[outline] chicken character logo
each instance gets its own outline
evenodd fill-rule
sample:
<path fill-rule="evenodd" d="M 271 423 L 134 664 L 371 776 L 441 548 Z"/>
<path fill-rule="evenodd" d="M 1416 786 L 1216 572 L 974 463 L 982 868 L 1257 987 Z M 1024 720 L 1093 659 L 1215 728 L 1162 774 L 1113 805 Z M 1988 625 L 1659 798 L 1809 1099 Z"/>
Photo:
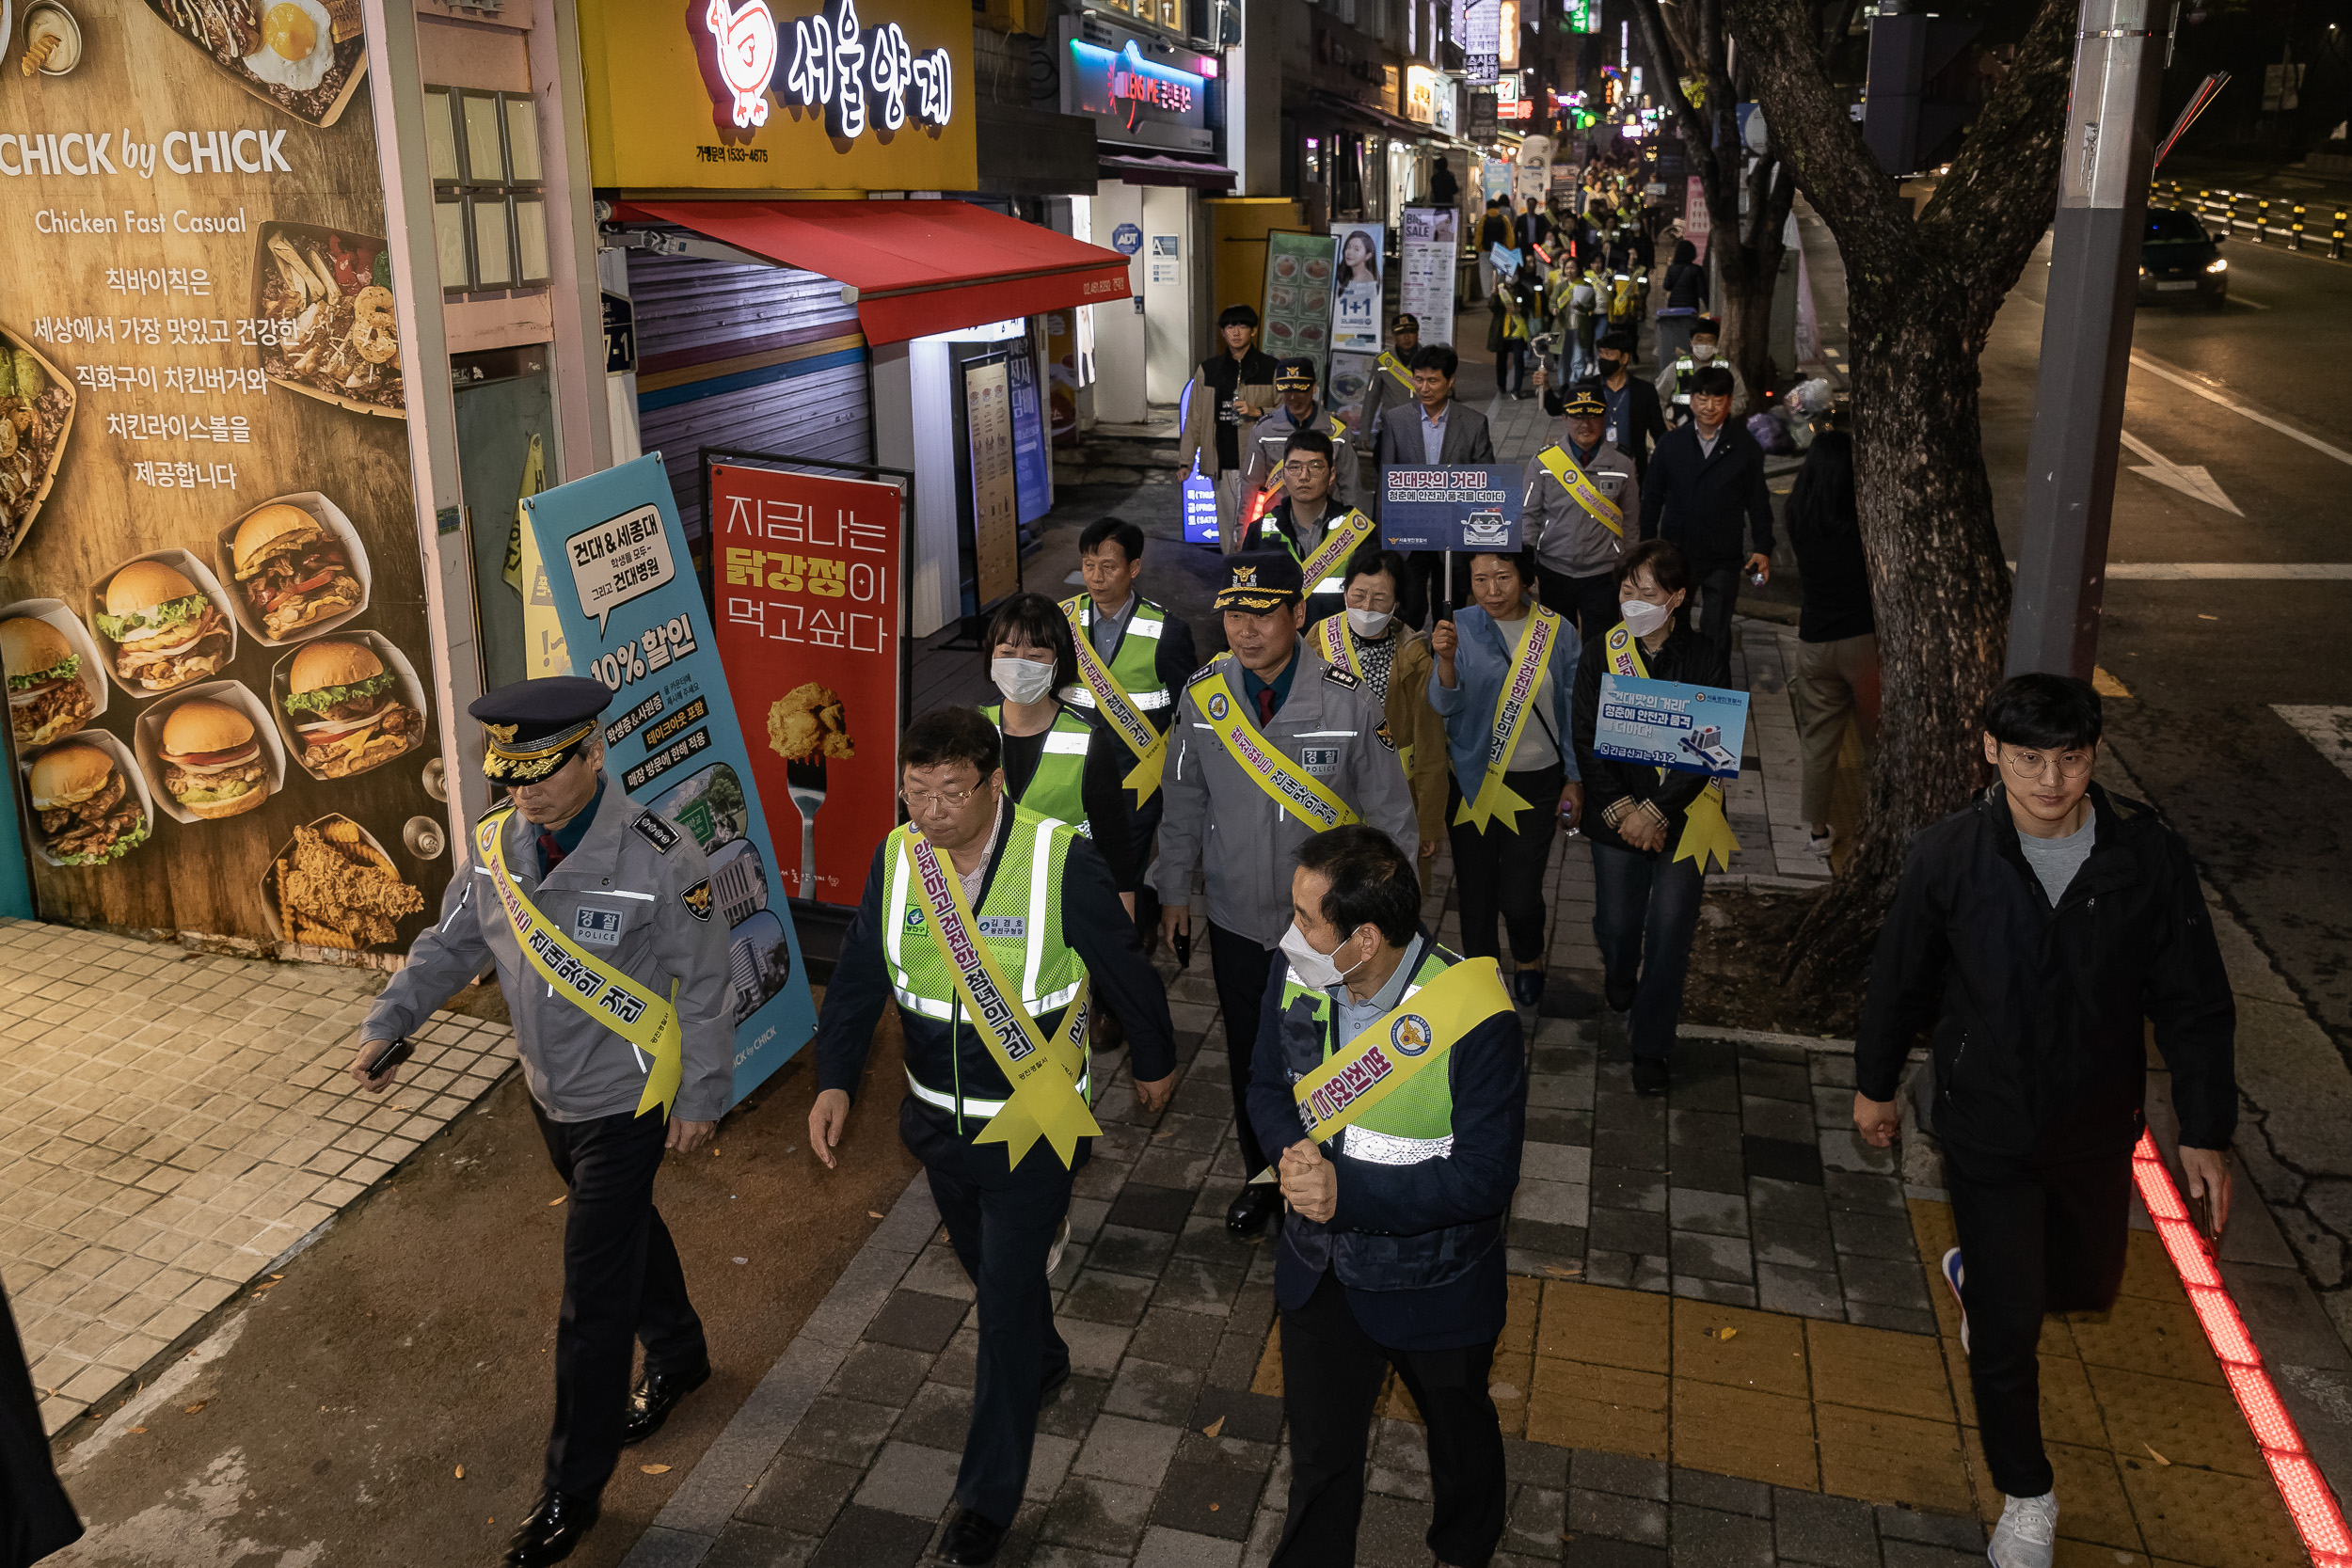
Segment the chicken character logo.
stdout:
<path fill-rule="evenodd" d="M 776 25 L 766 0 L 748 0 L 739 8 L 731 9 L 726 0 L 711 0 L 704 21 L 715 42 L 715 57 L 720 75 L 732 94 L 732 116 L 735 126 L 745 128 L 764 125 L 769 113 L 766 93 L 779 50 Z"/>

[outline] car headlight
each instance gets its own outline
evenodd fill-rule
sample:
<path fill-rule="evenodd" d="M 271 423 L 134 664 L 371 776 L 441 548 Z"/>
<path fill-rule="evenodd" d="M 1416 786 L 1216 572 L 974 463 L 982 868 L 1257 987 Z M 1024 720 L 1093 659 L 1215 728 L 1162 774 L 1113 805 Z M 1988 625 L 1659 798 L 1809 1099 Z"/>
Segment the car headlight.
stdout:
<path fill-rule="evenodd" d="M 2217 258 L 2206 265 L 2204 271 L 2210 275 L 2217 275 L 2226 272 L 2229 264 L 2226 259 Z"/>

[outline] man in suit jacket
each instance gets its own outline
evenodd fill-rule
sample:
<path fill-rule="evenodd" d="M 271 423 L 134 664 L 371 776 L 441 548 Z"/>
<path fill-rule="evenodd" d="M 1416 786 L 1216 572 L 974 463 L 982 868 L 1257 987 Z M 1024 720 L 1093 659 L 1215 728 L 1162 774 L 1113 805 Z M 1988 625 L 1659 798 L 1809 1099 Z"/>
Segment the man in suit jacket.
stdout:
<path fill-rule="evenodd" d="M 1379 494 L 1378 471 L 1391 467 L 1417 467 L 1492 464 L 1495 460 L 1489 427 L 1483 413 L 1454 401 L 1453 388 L 1459 363 L 1455 350 L 1443 344 L 1426 344 L 1416 351 L 1411 363 L 1416 404 L 1386 410 L 1375 448 L 1375 472 L 1369 480 L 1375 498 Z M 1433 597 L 1451 598 L 1450 592 L 1432 593 L 1431 580 L 1442 570 L 1443 551 L 1409 551 L 1402 613 L 1409 626 L 1425 626 Z"/>
<path fill-rule="evenodd" d="M 1692 383 L 1692 421 L 1671 432 L 1661 443 L 1641 491 L 1641 537 L 1666 539 L 1680 547 L 1702 598 L 1694 625 L 1719 650 L 1728 653 L 1730 624 L 1743 572 L 1755 575 L 1759 585 L 1769 579 L 1775 533 L 1759 444 L 1729 414 L 1733 385 L 1728 370 L 1710 364 L 1697 372 Z M 1743 536 L 1752 537 L 1743 560 Z"/>

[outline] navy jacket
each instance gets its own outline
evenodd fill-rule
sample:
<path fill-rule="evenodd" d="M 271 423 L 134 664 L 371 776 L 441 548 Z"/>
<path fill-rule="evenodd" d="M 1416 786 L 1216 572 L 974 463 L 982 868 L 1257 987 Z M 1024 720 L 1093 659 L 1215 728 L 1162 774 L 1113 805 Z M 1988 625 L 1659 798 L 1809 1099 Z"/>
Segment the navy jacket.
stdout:
<path fill-rule="evenodd" d="M 1642 476 L 1641 538 L 1664 538 L 1680 547 L 1693 578 L 1741 565 L 1750 551 L 1770 556 L 1774 546 L 1774 526 L 1764 472 L 1762 449 L 1737 420 L 1725 421 L 1710 453 L 1702 448 L 1694 422 L 1667 433 Z M 1743 534 L 1753 542 L 1743 547 Z"/>
<path fill-rule="evenodd" d="M 1453 1097 L 1452 1153 L 1406 1166 L 1378 1164 L 1344 1157 L 1336 1139 L 1323 1146 L 1339 1171 L 1338 1206 L 1327 1226 L 1291 1212 L 1283 1216 L 1276 1279 L 1278 1300 L 1288 1309 L 1301 1308 L 1335 1261 L 1357 1323 L 1379 1345 L 1400 1350 L 1436 1350 L 1486 1343 L 1500 1336 L 1507 1308 L 1503 1229 L 1518 1179 L 1528 1085 L 1517 1016 L 1507 1011 L 1486 1022 L 1451 1048 L 1445 1060 Z M 1302 1006 L 1291 1019 L 1281 1007 L 1287 964 L 1273 965 L 1256 1041 L 1247 1109 L 1270 1163 L 1304 1136 L 1291 1085 L 1323 1057 L 1321 1036 Z"/>

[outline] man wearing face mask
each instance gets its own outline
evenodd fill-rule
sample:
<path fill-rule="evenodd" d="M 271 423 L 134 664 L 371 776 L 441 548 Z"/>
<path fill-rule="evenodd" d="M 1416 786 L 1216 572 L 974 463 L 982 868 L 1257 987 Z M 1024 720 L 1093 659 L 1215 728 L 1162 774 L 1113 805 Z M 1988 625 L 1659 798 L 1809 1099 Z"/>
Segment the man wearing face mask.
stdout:
<path fill-rule="evenodd" d="M 1629 372 L 1635 345 L 1633 333 L 1620 329 L 1604 333 L 1597 342 L 1598 389 L 1603 404 L 1602 439 L 1632 461 L 1637 480 L 1645 480 L 1652 445 L 1668 434 L 1656 388 Z M 1547 413 L 1562 416 L 1565 405 L 1565 391 L 1550 387 L 1549 378 L 1538 372 L 1537 387 L 1543 390 Z"/>
<path fill-rule="evenodd" d="M 1427 701 L 1426 687 L 1434 659 L 1428 636 L 1405 626 L 1397 615 L 1406 563 L 1400 553 L 1381 549 L 1375 542 L 1355 551 L 1344 571 L 1343 612 L 1309 624 L 1305 641 L 1310 658 L 1357 675 L 1382 708 L 1410 788 L 1420 832 L 1420 875 L 1425 895 L 1435 855 L 1444 840 L 1448 777 L 1444 723 Z"/>
<path fill-rule="evenodd" d="M 1307 596 L 1306 613 L 1310 623 L 1341 610 L 1345 561 L 1368 542 L 1376 542 L 1376 527 L 1369 516 L 1346 504 L 1332 487 L 1333 466 L 1343 452 L 1352 467 L 1353 450 L 1315 430 L 1299 430 L 1289 436 L 1283 459 L 1283 488 L 1280 501 L 1262 518 L 1248 539 L 1248 549 L 1281 549 L 1299 562 Z"/>
<path fill-rule="evenodd" d="M 1173 947 L 1192 940 L 1194 878 L 1205 872 L 1208 932 L 1215 980 L 1230 1039 L 1229 1062 L 1245 1176 L 1253 1179 L 1267 1166 L 1247 1111 L 1251 1054 L 1242 1043 L 1261 1006 L 1290 914 L 1290 861 L 1299 846 L 1322 832 L 1363 821 L 1391 837 L 1408 860 L 1419 843 L 1411 800 L 1388 725 L 1358 674 L 1328 665 L 1302 673 L 1300 568 L 1287 552 L 1260 550 L 1226 558 L 1226 583 L 1216 598 L 1230 649 L 1195 673 L 1183 695 L 1162 783 L 1166 803 L 1156 858 L 1147 879 L 1163 903 L 1162 927 Z M 1257 1234 L 1279 1205 L 1271 1184 L 1250 1184 L 1228 1207 L 1227 1227 L 1238 1235 Z"/>
<path fill-rule="evenodd" d="M 1274 490 L 1262 503 L 1262 513 L 1279 503 L 1287 486 L 1283 467 L 1291 436 L 1310 430 L 1326 436 L 1331 444 L 1327 492 L 1333 503 L 1343 510 L 1356 506 L 1359 500 L 1357 454 L 1344 421 L 1317 408 L 1317 368 L 1311 358 L 1291 357 L 1279 360 L 1274 385 L 1281 403 L 1252 427 L 1247 455 L 1246 492 L 1259 496 Z"/>
<path fill-rule="evenodd" d="M 1655 391 L 1663 404 L 1670 423 L 1677 426 L 1690 420 L 1692 383 L 1696 372 L 1710 365 L 1719 365 L 1730 372 L 1733 385 L 1728 418 L 1743 422 L 1750 408 L 1746 385 L 1736 368 L 1720 354 L 1720 324 L 1711 317 L 1700 317 L 1692 323 L 1690 347 L 1666 366 L 1656 379 Z"/>
<path fill-rule="evenodd" d="M 1466 960 L 1438 945 L 1420 919 L 1420 893 L 1408 861 L 1385 835 L 1358 825 L 1337 829 L 1299 847 L 1279 985 L 1269 987 L 1257 1024 L 1248 1111 L 1292 1211 L 1282 1227 L 1275 1282 L 1292 1460 L 1287 1513 L 1272 1568 L 1317 1568 L 1355 1562 L 1369 1428 L 1376 1398 L 1391 1367 L 1412 1396 L 1425 1433 L 1434 1507 L 1425 1543 L 1438 1563 L 1480 1568 L 1491 1561 L 1504 1528 L 1509 1476 L 1489 1379 L 1507 1308 L 1503 1224 L 1519 1174 L 1527 1089 L 1518 1022 L 1491 959 Z M 1377 1099 L 1351 1089 L 1370 1076 L 1386 1087 Z"/>
<path fill-rule="evenodd" d="M 1522 535 L 1534 543 L 1541 600 L 1545 606 L 1572 620 L 1583 640 L 1596 638 L 1616 620 L 1615 567 L 1640 517 L 1640 483 L 1633 462 L 1605 439 L 1606 404 L 1597 380 L 1573 386 L 1561 408 L 1562 420 L 1553 442 L 1528 462 L 1523 476 Z"/>

